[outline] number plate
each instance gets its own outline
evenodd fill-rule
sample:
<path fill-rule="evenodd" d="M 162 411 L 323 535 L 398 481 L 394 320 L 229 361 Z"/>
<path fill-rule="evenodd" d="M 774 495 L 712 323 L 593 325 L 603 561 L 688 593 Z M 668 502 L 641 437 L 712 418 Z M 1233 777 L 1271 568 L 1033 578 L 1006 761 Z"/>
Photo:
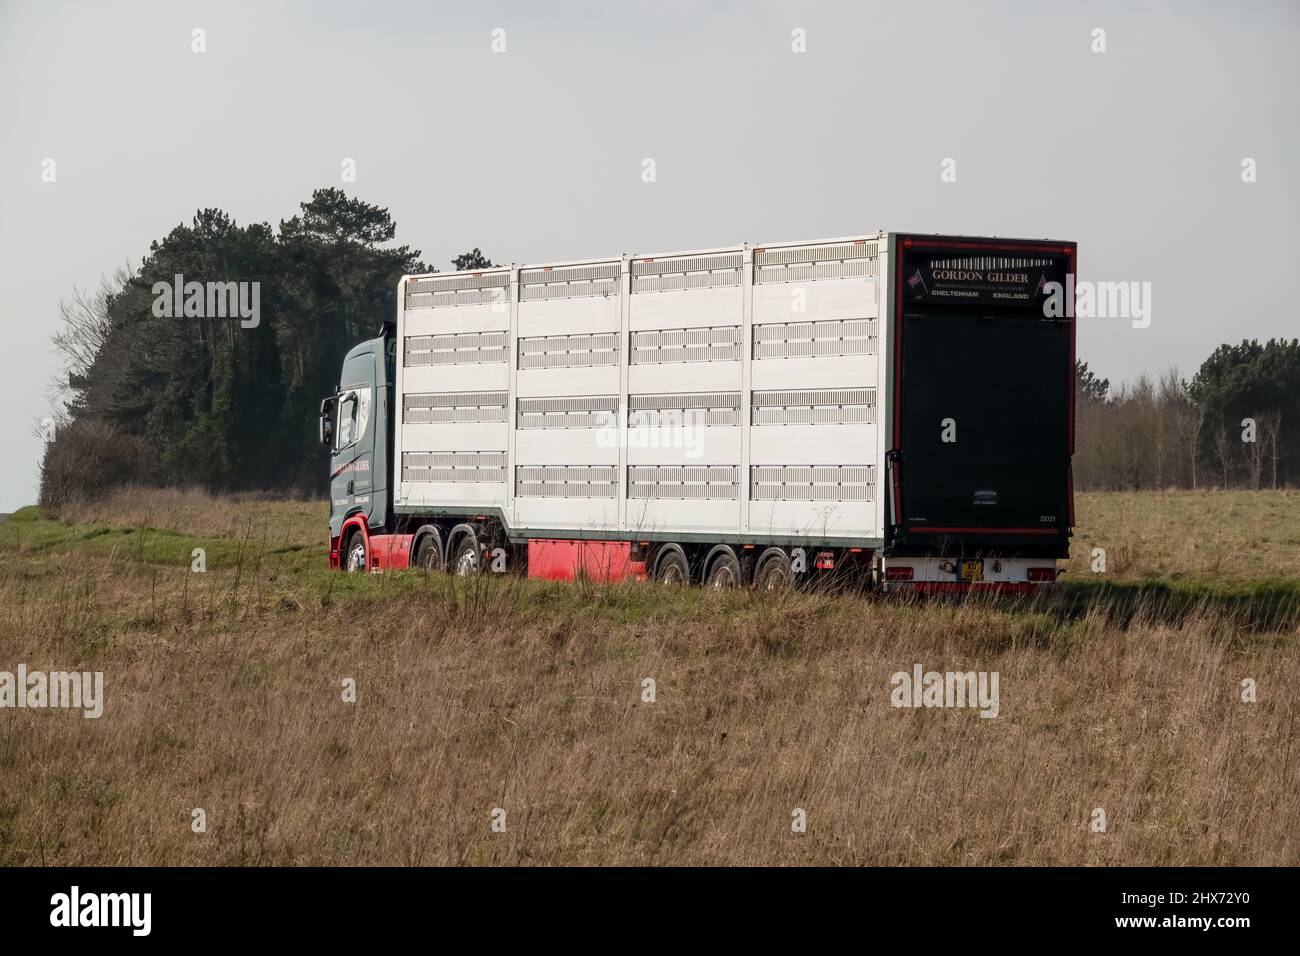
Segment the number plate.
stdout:
<path fill-rule="evenodd" d="M 983 580 L 983 560 L 968 560 L 960 562 L 960 576 L 963 581 L 979 581 Z"/>

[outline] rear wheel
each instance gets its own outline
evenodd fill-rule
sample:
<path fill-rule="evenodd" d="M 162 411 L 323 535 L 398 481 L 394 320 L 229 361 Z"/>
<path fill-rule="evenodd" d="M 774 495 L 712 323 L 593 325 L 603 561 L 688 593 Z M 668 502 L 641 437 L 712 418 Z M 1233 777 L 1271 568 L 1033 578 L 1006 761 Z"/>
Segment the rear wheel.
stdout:
<path fill-rule="evenodd" d="M 441 548 L 441 542 L 436 533 L 431 533 L 422 537 L 417 547 L 413 566 L 427 573 L 441 570 L 443 563 Z"/>
<path fill-rule="evenodd" d="M 368 558 L 365 537 L 360 530 L 354 529 L 348 537 L 344 553 L 344 568 L 349 573 L 355 573 L 365 571 L 368 565 Z"/>
<path fill-rule="evenodd" d="M 790 560 L 785 551 L 779 548 L 769 548 L 759 559 L 754 578 L 754 585 L 758 590 L 773 591 L 783 591 L 789 589 L 793 582 L 793 574 Z"/>
<path fill-rule="evenodd" d="M 476 538 L 465 534 L 458 542 L 448 563 L 449 571 L 458 576 L 468 576 L 478 573 L 480 566 L 480 559 L 478 543 Z"/>
<path fill-rule="evenodd" d="M 710 566 L 706 580 L 707 585 L 715 589 L 730 589 L 738 587 L 742 581 L 741 566 L 734 554 L 723 552 L 716 556 Z"/>
<path fill-rule="evenodd" d="M 655 580 L 660 584 L 681 586 L 688 584 L 690 580 L 689 567 L 683 553 L 673 548 L 662 555 L 657 566 Z"/>

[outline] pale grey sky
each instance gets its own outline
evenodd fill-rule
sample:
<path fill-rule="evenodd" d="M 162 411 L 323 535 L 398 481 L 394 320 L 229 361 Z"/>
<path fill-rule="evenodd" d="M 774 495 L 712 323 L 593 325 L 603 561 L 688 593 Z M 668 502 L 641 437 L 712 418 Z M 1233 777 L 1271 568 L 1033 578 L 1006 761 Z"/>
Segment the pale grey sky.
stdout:
<path fill-rule="evenodd" d="M 450 256 L 476 244 L 497 261 L 533 261 L 853 234 L 878 229 L 1077 239 L 1081 279 L 1152 282 L 1151 327 L 1111 319 L 1080 322 L 1079 355 L 1114 382 L 1176 364 L 1189 375 L 1219 342 L 1300 334 L 1295 287 L 1300 3 L 859 2 L 435 3 L 395 2 L 19 2 L 0 0 L 0 318 L 7 336 L 0 358 L 12 403 L 0 426 L 0 512 L 35 501 L 40 443 L 32 428 L 48 411 L 45 386 L 59 365 L 50 345 L 60 299 L 147 252 L 148 243 L 206 206 L 221 207 L 241 222 L 285 219 L 319 186 L 336 185 L 393 211 L 399 237 L 444 269 Z M 357 160 L 357 183 L 339 182 L 344 157 Z M 957 182 L 940 182 L 941 162 L 956 159 Z M 1258 182 L 1240 180 L 1245 157 L 1257 160 Z M 641 161 L 656 160 L 657 182 L 641 182 Z M 206 53 L 190 51 L 195 27 L 206 30 Z M 807 53 L 790 50 L 795 28 L 806 30 Z M 1106 30 L 1106 53 L 1092 53 L 1094 27 Z M 56 160 L 57 182 L 40 181 L 45 158 Z M 495 28 L 506 30 L 506 53 L 490 50 Z"/>

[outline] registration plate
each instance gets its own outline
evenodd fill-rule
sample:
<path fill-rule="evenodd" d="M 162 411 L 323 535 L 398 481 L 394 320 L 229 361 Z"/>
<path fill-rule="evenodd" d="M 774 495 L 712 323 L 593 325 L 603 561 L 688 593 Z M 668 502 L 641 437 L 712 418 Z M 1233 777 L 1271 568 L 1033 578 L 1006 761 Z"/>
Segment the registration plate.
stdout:
<path fill-rule="evenodd" d="M 963 581 L 979 581 L 983 580 L 983 560 L 966 560 L 960 562 L 960 576 Z"/>

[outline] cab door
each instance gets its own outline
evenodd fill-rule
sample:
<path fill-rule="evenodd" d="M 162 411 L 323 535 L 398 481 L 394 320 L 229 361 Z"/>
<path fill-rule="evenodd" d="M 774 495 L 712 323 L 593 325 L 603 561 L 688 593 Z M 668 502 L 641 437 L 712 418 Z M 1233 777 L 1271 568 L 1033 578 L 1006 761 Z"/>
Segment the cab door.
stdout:
<path fill-rule="evenodd" d="M 345 362 L 337 395 L 330 481 L 331 509 L 335 526 L 352 514 L 363 513 L 370 526 L 374 505 L 377 421 L 375 359 L 372 351 L 350 355 Z"/>

